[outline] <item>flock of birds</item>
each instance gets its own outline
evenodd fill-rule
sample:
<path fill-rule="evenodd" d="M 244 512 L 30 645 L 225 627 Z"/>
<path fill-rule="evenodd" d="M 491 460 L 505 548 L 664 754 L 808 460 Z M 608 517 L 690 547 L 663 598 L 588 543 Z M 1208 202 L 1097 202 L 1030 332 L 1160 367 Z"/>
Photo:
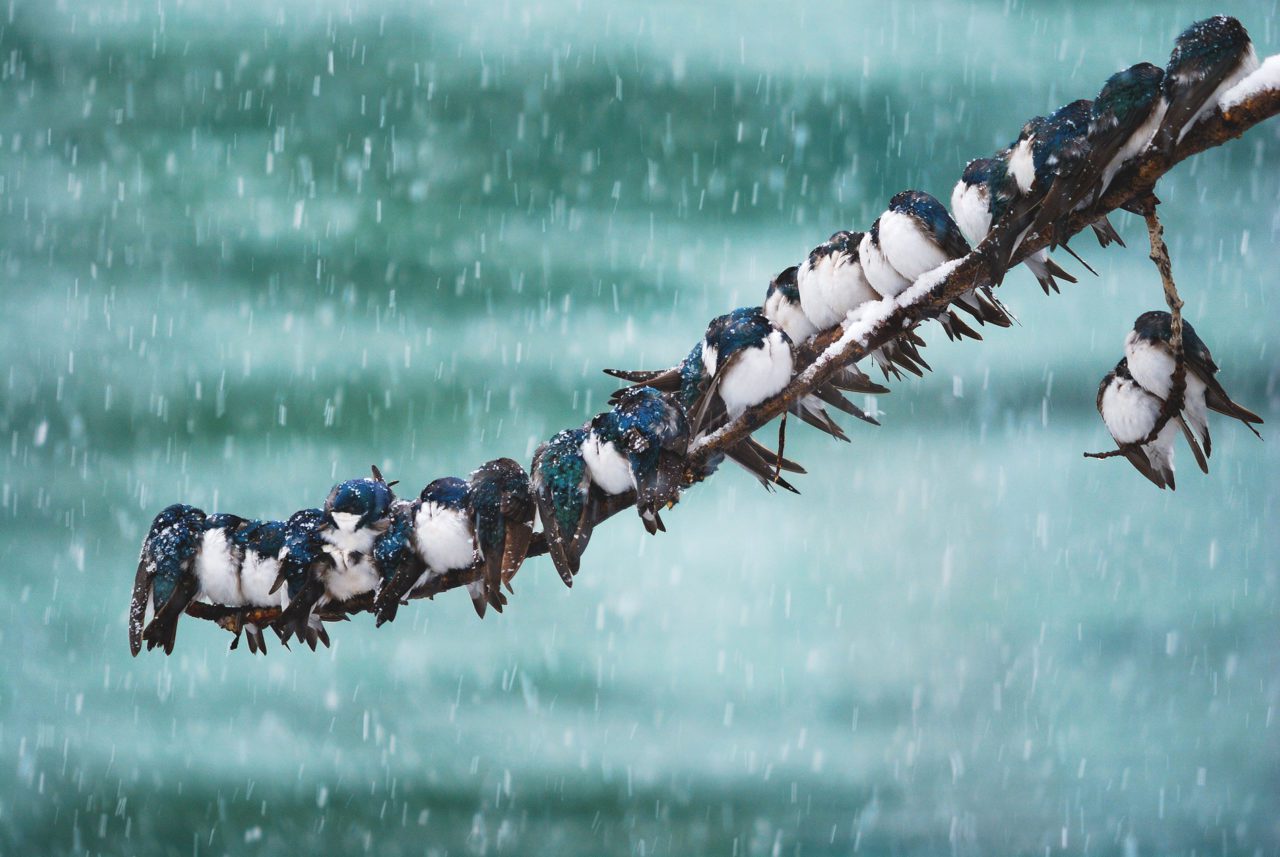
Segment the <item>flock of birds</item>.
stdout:
<path fill-rule="evenodd" d="M 1166 69 L 1144 62 L 1111 76 L 1093 101 L 1079 100 L 1026 123 L 1010 147 L 969 163 L 951 195 L 952 211 L 922 190 L 901 191 L 866 232 L 841 231 L 771 281 L 761 307 L 741 308 L 715 319 L 681 364 L 663 371 L 606 371 L 633 384 L 614 393 L 609 408 L 580 427 L 561 430 L 537 449 L 529 472 L 509 457 L 488 462 L 466 477 L 437 478 L 411 500 L 398 498 L 380 472 L 334 486 L 322 507 L 300 510 L 285 521 L 258 521 L 174 504 L 157 515 L 142 545 L 129 616 L 130 649 L 173 649 L 178 619 L 194 600 L 243 611 L 244 620 L 227 626 L 255 652 L 265 652 L 264 629 L 250 619 L 260 614 L 285 645 L 295 636 L 312 648 L 329 640 L 319 613 L 324 607 L 369 598 L 379 626 L 392 619 L 406 600 L 438 591 L 441 578 L 464 580 L 478 615 L 503 608 L 515 574 L 540 538 L 565 584 L 571 585 L 596 523 L 632 505 L 650 534 L 665 529 L 660 516 L 687 486 L 708 477 L 727 456 L 770 488 L 796 489 L 781 475 L 804 470 L 775 451 L 748 437 L 703 460 L 687 455 L 690 445 L 786 389 L 796 371 L 796 346 L 835 326 L 854 324 L 908 289 L 923 276 L 983 245 L 993 279 L 963 294 L 936 317 L 950 338 L 982 338 L 970 323 L 1008 327 L 1015 317 L 993 293 L 1024 237 L 1053 227 L 1053 245 L 1024 259 L 1047 295 L 1074 278 L 1050 258 L 1047 250 L 1066 245 L 1068 217 L 1100 200 L 1120 172 L 1150 147 L 1169 153 L 1225 92 L 1259 66 L 1248 36 L 1240 21 L 1223 15 L 1196 23 L 1179 36 Z M 1125 342 L 1125 358 L 1102 382 L 1097 405 L 1116 443 L 1136 468 L 1159 487 L 1173 487 L 1173 442 L 1180 426 L 1202 468 L 1210 451 L 1207 410 L 1219 411 L 1252 427 L 1262 419 L 1231 401 L 1216 379 L 1217 365 L 1190 325 L 1184 324 L 1185 388 L 1181 412 L 1157 425 L 1176 370 L 1168 312 L 1141 315 Z M 827 408 L 876 424 L 844 394 L 889 392 L 851 362 L 791 405 L 787 413 L 837 438 L 849 440 Z M 888 379 L 929 369 L 917 331 L 907 330 L 869 355 Z M 1102 247 L 1121 240 L 1104 215 L 1091 225 Z"/>

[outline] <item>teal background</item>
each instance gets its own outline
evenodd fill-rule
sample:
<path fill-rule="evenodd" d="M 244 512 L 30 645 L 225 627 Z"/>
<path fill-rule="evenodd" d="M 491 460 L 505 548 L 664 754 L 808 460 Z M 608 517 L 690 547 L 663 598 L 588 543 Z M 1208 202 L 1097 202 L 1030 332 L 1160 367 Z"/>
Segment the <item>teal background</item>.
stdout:
<path fill-rule="evenodd" d="M 946 199 L 965 161 L 1008 143 L 1028 116 L 1094 92 L 1112 70 L 1146 58 L 1162 63 L 1178 30 L 1218 10 L 1240 15 L 1262 55 L 1280 51 L 1275 2 L 1027 3 L 619 3 L 73 2 L 12 2 L 0 10 L 0 853 L 11 854 L 1116 854 L 1280 854 L 1280 677 L 1276 303 L 1280 122 L 1182 164 L 1158 188 L 1189 318 L 1214 349 L 1228 390 L 1268 419 L 1266 443 L 1218 419 L 1210 479 L 1180 449 L 1179 492 L 1160 494 L 1123 463 L 1080 458 L 1109 444 L 1092 402 L 1134 316 L 1161 303 L 1139 220 L 1116 216 L 1128 250 L 1075 242 L 1097 270 L 1050 300 L 1018 269 L 1001 292 L 1023 325 L 954 347 L 929 330 L 931 375 L 879 399 L 883 428 L 851 424 L 852 446 L 793 428 L 787 449 L 810 467 L 800 497 L 768 495 L 731 467 L 687 496 L 655 539 L 625 514 L 600 529 L 571 592 L 542 558 L 522 570 L 510 610 L 479 622 L 461 593 L 416 605 L 377 633 L 366 616 L 334 628 L 331 651 L 228 652 L 224 631 L 185 620 L 174 656 L 128 657 L 124 621 L 138 544 L 151 515 L 173 500 L 265 518 L 321 502 L 331 483 L 378 466 L 410 490 L 504 454 L 528 461 L 538 441 L 600 409 L 612 386 L 599 368 L 665 366 L 684 354 L 712 315 L 761 298 L 768 278 L 838 228 L 867 226 L 895 190 L 914 185 Z"/>

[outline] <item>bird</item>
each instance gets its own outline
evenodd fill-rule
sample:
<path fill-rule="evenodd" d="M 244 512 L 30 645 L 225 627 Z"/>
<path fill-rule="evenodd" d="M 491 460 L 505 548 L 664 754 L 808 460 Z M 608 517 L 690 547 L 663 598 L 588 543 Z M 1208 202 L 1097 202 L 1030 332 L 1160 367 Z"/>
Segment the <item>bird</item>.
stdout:
<path fill-rule="evenodd" d="M 766 292 L 766 297 L 762 310 L 767 318 L 776 326 L 785 332 L 794 343 L 802 343 L 813 337 L 824 328 L 817 325 L 803 308 L 798 285 L 798 266 L 792 266 L 785 269 L 771 280 Z"/>
<path fill-rule="evenodd" d="M 293 513 L 285 523 L 283 546 L 278 554 L 279 570 L 270 592 L 275 593 L 283 587 L 287 604 L 274 624 L 274 629 L 285 646 L 294 635 L 315 651 L 317 641 L 328 647 L 330 641 L 320 618 L 313 613 L 314 608 L 325 595 L 325 578 L 337 562 L 324 537 L 324 528 L 328 525 L 329 515 L 324 509 L 308 508 Z"/>
<path fill-rule="evenodd" d="M 1165 116 L 1167 103 L 1162 93 L 1164 71 L 1151 63 L 1142 62 L 1116 73 L 1108 79 L 1090 106 L 1084 153 L 1061 165 L 1042 201 L 1030 231 L 1038 231 L 1049 223 L 1055 223 L 1055 241 L 1066 234 L 1066 218 L 1077 209 L 1095 203 L 1106 190 L 1116 173 L 1146 149 Z"/>
<path fill-rule="evenodd" d="M 865 236 L 859 250 L 866 248 L 870 254 L 864 254 L 864 267 L 873 287 L 882 293 L 897 296 L 924 274 L 949 261 L 962 258 L 970 252 L 970 247 L 950 213 L 936 198 L 922 191 L 906 190 L 895 195 L 872 227 L 869 242 Z M 989 287 L 984 285 L 958 297 L 953 305 L 965 311 L 981 324 L 990 323 L 1003 328 L 1012 325 L 1011 315 L 994 296 Z M 964 336 L 981 340 L 978 334 L 948 311 L 939 316 L 948 336 L 954 339 Z M 882 289 L 877 280 L 887 285 Z"/>
<path fill-rule="evenodd" d="M 251 608 L 275 607 L 283 610 L 288 604 L 288 590 L 271 591 L 280 571 L 279 553 L 283 550 L 287 526 L 283 521 L 250 521 L 234 535 L 235 546 L 241 552 L 240 575 L 240 589 L 244 606 Z M 251 653 L 266 653 L 266 648 L 261 628 L 255 621 L 240 621 L 232 627 L 236 636 L 230 647 L 236 649 L 243 631 Z"/>
<path fill-rule="evenodd" d="M 1047 116 L 1034 117 L 1025 123 L 1017 139 L 1010 145 L 1007 163 L 1019 195 L 1009 212 L 999 260 L 1005 264 L 1030 229 L 1039 207 L 1058 175 L 1070 172 L 1080 160 L 1088 156 L 1088 133 L 1093 103 L 1087 99 L 1077 99 L 1059 108 Z M 1125 247 L 1123 240 L 1105 214 L 1090 224 L 1100 246 L 1105 248 L 1113 242 Z M 1052 247 L 1060 245 L 1075 255 L 1068 247 L 1067 236 L 1054 234 Z"/>
<path fill-rule="evenodd" d="M 1164 424 L 1154 438 L 1148 441 L 1158 423 L 1164 401 L 1141 386 L 1131 375 L 1126 360 L 1122 359 L 1114 369 L 1104 377 L 1099 387 L 1096 404 L 1104 423 L 1123 454 L 1138 471 L 1159 488 L 1176 489 L 1174 474 L 1174 439 L 1180 426 L 1187 433 L 1185 424 L 1176 415 Z"/>
<path fill-rule="evenodd" d="M 1154 146 L 1167 157 L 1188 132 L 1204 117 L 1216 109 L 1220 96 L 1258 68 L 1259 62 L 1249 36 L 1243 25 L 1234 17 L 1219 15 L 1196 22 L 1178 36 L 1164 73 L 1163 86 L 1167 109 L 1154 140 Z"/>
<path fill-rule="evenodd" d="M 373 561 L 372 552 L 376 540 L 389 526 L 395 495 L 378 469 L 374 466 L 371 477 L 344 481 L 334 486 L 325 501 L 322 521 L 299 531 L 296 552 L 288 548 L 277 583 L 289 573 L 299 574 L 298 564 L 303 563 L 306 581 L 283 612 L 277 627 L 283 630 L 282 641 L 287 643 L 290 634 L 297 634 L 314 648 L 314 635 L 302 636 L 308 627 L 314 628 L 313 613 L 315 608 L 336 602 L 343 602 L 367 593 L 376 593 L 382 582 L 381 573 Z M 302 523 L 311 525 L 309 517 Z"/>
<path fill-rule="evenodd" d="M 375 601 L 378 626 L 394 619 L 401 602 L 437 579 L 478 567 L 482 560 L 476 533 L 476 518 L 469 481 L 454 476 L 437 478 L 423 488 L 417 500 L 396 510 L 396 515 L 409 517 L 412 522 L 412 552 L 400 553 L 393 568 L 384 568 L 384 583 Z M 488 602 L 483 578 L 468 584 L 468 590 L 477 613 L 482 619 Z"/>
<path fill-rule="evenodd" d="M 851 313 L 870 302 L 881 300 L 883 296 L 870 285 L 863 270 L 858 248 L 864 233 L 842 230 L 833 234 L 826 242 L 811 250 L 792 278 L 791 290 L 806 320 L 821 331 L 843 323 Z M 917 347 L 925 343 L 912 332 L 905 332 L 901 337 L 873 351 L 871 355 L 886 377 L 901 377 L 900 368 L 919 376 L 930 366 L 920 357 Z M 797 338 L 785 322 L 784 313 L 771 314 L 770 309 L 773 286 L 765 307 L 765 314 L 797 343 L 808 337 Z"/>
<path fill-rule="evenodd" d="M 501 591 L 504 584 L 510 592 L 510 582 L 524 561 L 532 535 L 535 516 L 535 508 L 529 476 L 520 464 L 508 457 L 488 461 L 469 476 L 469 484 L 474 515 L 475 531 L 483 566 L 482 589 L 486 602 L 500 613 L 506 600 Z"/>
<path fill-rule="evenodd" d="M 634 502 L 645 528 L 651 535 L 666 529 L 658 512 L 665 506 L 673 505 L 679 496 L 689 435 L 688 417 L 674 394 L 664 393 L 650 386 L 638 385 L 618 391 L 610 410 L 597 415 L 588 424 L 582 450 L 592 481 L 609 494 L 617 495 L 630 491 L 634 493 Z"/>
<path fill-rule="evenodd" d="M 583 428 L 563 429 L 538 447 L 534 456 L 532 470 L 532 484 L 539 517 L 553 563 L 566 586 L 572 586 L 573 578 L 579 571 L 581 556 L 589 541 L 594 526 L 600 519 L 600 489 L 594 484 L 582 451 L 588 432 Z"/>
<path fill-rule="evenodd" d="M 184 564 L 172 595 L 166 600 L 163 621 L 154 621 L 143 633 L 149 647 L 162 644 L 167 654 L 171 653 L 177 618 L 193 600 L 232 608 L 244 606 L 240 583 L 242 552 L 235 544 L 235 533 L 248 522 L 226 512 L 203 517 L 197 522 L 193 515 L 191 527 L 195 534 L 194 552 L 190 564 Z"/>
<path fill-rule="evenodd" d="M 202 510 L 186 504 L 174 504 L 165 508 L 155 517 L 142 544 L 131 600 L 128 629 L 131 653 L 137 657 L 145 640 L 148 650 L 160 645 L 168 655 L 173 651 L 177 622 L 198 587 L 193 571 L 206 516 Z M 149 605 L 154 613 L 153 619 L 143 627 Z"/>
<path fill-rule="evenodd" d="M 664 370 L 629 370 L 605 369 L 606 374 L 636 384 L 643 384 L 674 395 L 686 414 L 690 414 L 710 384 L 711 376 L 706 370 L 703 354 L 703 341 L 699 340 L 677 366 Z M 767 448 L 749 436 L 725 450 L 723 455 L 711 456 L 696 475 L 700 479 L 710 476 L 726 456 L 753 475 L 767 489 L 779 487 L 795 493 L 799 492 L 778 471 L 803 474 L 804 468 Z M 841 374 L 852 386 L 860 385 L 858 378 L 869 380 L 861 373 L 846 367 Z M 615 401 L 627 388 L 614 392 L 611 401 Z M 695 431 L 690 426 L 691 440 L 703 435 Z M 875 385 L 879 390 L 888 391 Z"/>
<path fill-rule="evenodd" d="M 993 223 L 1002 219 L 1017 192 L 1007 168 L 1007 150 L 993 157 L 974 159 L 969 162 L 953 189 L 951 200 L 951 209 L 955 220 L 966 240 L 975 247 L 981 245 L 990 231 Z M 1077 279 L 1058 265 L 1049 257 L 1047 249 L 1043 248 L 1025 258 L 1024 263 L 1033 274 L 1046 295 L 1059 291 L 1056 279 L 1076 284 Z"/>
<path fill-rule="evenodd" d="M 1260 416 L 1232 400 L 1216 377 L 1219 369 L 1208 348 L 1190 323 L 1184 320 L 1182 338 L 1185 372 L 1182 414 L 1202 447 L 1206 458 L 1210 456 L 1212 448 L 1208 423 L 1208 411 L 1212 410 L 1240 421 L 1256 435 L 1262 437 L 1254 425 L 1264 423 Z M 1126 335 L 1124 350 L 1130 374 L 1141 386 L 1154 395 L 1166 400 L 1170 394 L 1176 363 L 1170 342 L 1172 334 L 1172 316 L 1166 311 L 1155 310 L 1146 312 L 1137 317 L 1132 330 Z"/>
<path fill-rule="evenodd" d="M 791 379 L 794 364 L 790 338 L 768 320 L 759 307 L 743 307 L 715 318 L 708 324 L 702 344 L 702 365 L 710 380 L 707 389 L 702 392 L 691 413 L 693 428 L 698 431 L 705 424 L 711 404 L 719 402 L 728 420 L 734 420 L 748 409 L 779 393 Z"/>

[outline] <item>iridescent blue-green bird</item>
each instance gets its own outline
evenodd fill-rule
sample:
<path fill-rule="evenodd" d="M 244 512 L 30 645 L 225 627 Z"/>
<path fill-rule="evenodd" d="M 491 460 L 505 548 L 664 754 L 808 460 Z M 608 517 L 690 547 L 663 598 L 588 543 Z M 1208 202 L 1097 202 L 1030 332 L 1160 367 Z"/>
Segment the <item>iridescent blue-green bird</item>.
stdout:
<path fill-rule="evenodd" d="M 1086 142 L 1087 153 L 1064 164 L 1058 170 L 1031 226 L 1031 231 L 1039 231 L 1051 222 L 1055 224 L 1055 236 L 1065 235 L 1066 219 L 1078 208 L 1095 203 L 1105 192 L 1115 174 L 1148 147 L 1166 113 L 1166 104 L 1162 89 L 1164 73 L 1158 66 L 1143 62 L 1118 72 L 1109 78 L 1091 104 Z"/>
<path fill-rule="evenodd" d="M 168 655 L 172 652 L 176 635 L 176 625 L 186 606 L 195 595 L 198 585 L 193 568 L 199 549 L 206 516 L 202 510 L 188 505 L 174 504 L 161 511 L 153 521 L 142 544 L 129 613 L 129 640 L 133 656 L 139 655 L 144 639 L 148 650 L 160 645 Z M 148 606 L 154 610 L 154 619 L 144 627 Z"/>
<path fill-rule="evenodd" d="M 500 613 L 506 600 L 502 592 L 503 584 L 510 591 L 510 582 L 524 561 L 532 535 L 535 513 L 535 505 L 529 476 L 520 464 L 508 457 L 488 461 L 469 476 L 471 500 L 474 511 L 475 533 L 483 564 L 483 593 L 488 604 Z"/>
<path fill-rule="evenodd" d="M 569 587 L 580 566 L 580 560 L 602 511 L 602 491 L 593 484 L 581 449 L 588 433 L 585 428 L 561 430 L 535 451 L 532 470 L 532 485 L 539 516 L 550 555 L 563 582 Z"/>
<path fill-rule="evenodd" d="M 1167 108 L 1153 143 L 1159 151 L 1169 156 L 1190 129 L 1218 107 L 1219 100 L 1224 93 L 1259 67 L 1259 62 L 1247 31 L 1235 17 L 1219 15 L 1195 23 L 1178 36 L 1165 71 L 1163 85 Z"/>
<path fill-rule="evenodd" d="M 327 512 L 313 508 L 295 512 L 286 523 L 283 546 L 279 556 L 279 571 L 272 591 L 284 586 L 289 603 L 275 623 L 275 629 L 285 645 L 294 634 L 314 651 L 317 640 L 328 647 L 329 639 L 322 622 L 312 611 L 325 594 L 325 577 L 332 572 L 335 560 L 323 533 L 328 523 Z"/>

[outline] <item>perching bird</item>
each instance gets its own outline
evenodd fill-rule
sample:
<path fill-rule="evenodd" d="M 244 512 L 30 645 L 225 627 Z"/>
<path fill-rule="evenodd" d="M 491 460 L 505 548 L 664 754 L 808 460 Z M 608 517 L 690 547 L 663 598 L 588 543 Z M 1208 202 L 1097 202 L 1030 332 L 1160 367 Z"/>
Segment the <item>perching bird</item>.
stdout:
<path fill-rule="evenodd" d="M 791 379 L 794 364 L 790 338 L 767 319 L 758 307 L 743 307 L 713 319 L 708 325 L 702 344 L 703 368 L 711 380 L 690 414 L 695 432 L 702 429 L 713 404 L 719 402 L 728 420 L 734 420 L 745 411 L 780 392 Z"/>
<path fill-rule="evenodd" d="M 1257 69 L 1259 63 L 1248 33 L 1241 23 L 1233 17 L 1219 15 L 1195 23 L 1178 36 L 1165 71 L 1163 86 L 1168 108 L 1155 136 L 1154 146 L 1168 157 L 1192 127 L 1217 108 L 1219 99 L 1226 91 Z"/>
<path fill-rule="evenodd" d="M 976 159 L 969 162 L 952 192 L 951 207 L 956 222 L 967 241 L 976 248 L 987 236 L 993 223 L 1004 217 L 1010 204 L 1018 192 L 1007 169 L 1008 150 L 994 157 Z M 1025 259 L 1024 263 L 1036 278 L 1046 295 L 1059 290 L 1055 277 L 1075 284 L 1078 280 L 1050 259 L 1047 249 L 1043 248 Z"/>
<path fill-rule="evenodd" d="M 206 515 L 203 511 L 188 505 L 174 504 L 161 511 L 153 521 L 142 544 L 129 613 L 129 638 L 132 655 L 138 656 L 145 639 L 148 649 L 159 646 L 168 654 L 172 652 L 176 633 L 176 623 L 198 587 L 192 568 L 198 551 Z M 149 604 L 155 616 L 143 629 Z"/>
<path fill-rule="evenodd" d="M 1151 442 L 1144 442 L 1156 427 L 1164 401 L 1143 388 L 1131 375 L 1126 361 L 1122 359 L 1103 379 L 1099 387 L 1096 404 L 1106 426 L 1120 449 L 1133 466 L 1154 484 L 1161 488 L 1175 489 L 1174 468 L 1174 440 L 1179 428 L 1189 435 L 1185 425 L 1177 415 L 1167 421 Z"/>
<path fill-rule="evenodd" d="M 475 514 L 475 532 L 483 563 L 483 591 L 488 604 L 500 613 L 506 600 L 502 592 L 503 584 L 511 591 L 510 582 L 524 561 L 532 535 L 535 516 L 535 508 L 529 476 L 520 464 L 508 457 L 488 461 L 469 476 L 471 499 Z"/>
<path fill-rule="evenodd" d="M 412 551 L 398 554 L 394 567 L 384 566 L 384 583 L 375 602 L 378 626 L 394 619 L 401 601 L 432 581 L 452 573 L 456 574 L 479 566 L 481 562 L 475 529 L 475 515 L 470 486 L 467 481 L 456 477 L 444 477 L 433 481 L 424 488 L 415 502 L 396 509 L 396 516 L 410 515 L 412 523 Z M 483 578 L 467 585 L 477 614 L 483 617 L 487 602 Z"/>
<path fill-rule="evenodd" d="M 348 600 L 367 593 L 376 593 L 382 582 L 381 573 L 374 563 L 372 553 L 375 541 L 389 527 L 392 508 L 396 500 L 390 486 L 375 466 L 372 478 L 349 480 L 335 485 L 326 498 L 322 523 L 298 534 L 299 553 L 295 555 L 290 547 L 281 565 L 281 577 L 298 572 L 298 563 L 304 563 L 308 577 L 305 584 L 283 612 L 278 627 L 282 628 L 282 641 L 287 642 L 291 633 L 302 635 L 306 628 L 315 626 L 313 612 L 316 607 Z M 318 552 L 327 555 L 324 562 L 319 560 Z M 314 639 L 303 639 L 314 647 Z"/>
<path fill-rule="evenodd" d="M 765 302 L 762 306 L 762 311 L 771 322 L 786 333 L 793 343 L 803 343 L 822 330 L 810 317 L 803 308 L 798 282 L 798 267 L 792 266 L 785 269 L 772 279 L 767 289 Z"/>
<path fill-rule="evenodd" d="M 699 341 L 676 367 L 665 370 L 644 370 L 634 371 L 606 369 L 606 374 L 637 384 L 644 384 L 664 392 L 675 394 L 680 405 L 690 414 L 708 388 L 711 376 L 706 370 L 703 358 L 703 342 Z M 780 476 L 779 470 L 791 473 L 804 474 L 804 468 L 770 450 L 752 438 L 748 437 L 724 451 L 725 455 L 753 475 L 768 489 L 777 486 L 796 493 L 796 489 Z M 869 381 L 863 374 L 847 367 L 839 374 L 848 382 L 857 386 L 859 378 Z M 704 478 L 716 469 L 722 457 L 708 461 L 699 477 Z M 624 392 L 625 388 L 613 393 L 613 402 Z"/>
<path fill-rule="evenodd" d="M 1025 123 L 1016 141 L 1011 145 L 1007 160 L 1009 172 L 1013 176 L 1019 196 L 1011 207 L 1001 254 L 1005 264 L 1030 228 L 1039 207 L 1058 175 L 1069 173 L 1089 153 L 1088 134 L 1092 105 L 1088 99 L 1080 99 L 1062 106 L 1048 116 L 1037 116 Z M 1125 244 L 1104 214 L 1091 224 L 1099 245 L 1105 247 L 1112 243 Z M 1067 247 L 1067 235 L 1054 235 L 1054 246 Z"/>
<path fill-rule="evenodd" d="M 1254 425 L 1264 423 L 1261 417 L 1233 401 L 1216 378 L 1219 369 L 1206 345 L 1189 322 L 1184 320 L 1182 337 L 1185 373 L 1183 416 L 1202 446 L 1206 457 L 1211 454 L 1211 442 L 1208 424 L 1208 411 L 1212 410 L 1238 420 L 1260 437 Z M 1170 341 L 1172 334 L 1172 317 L 1167 311 L 1149 311 L 1139 316 L 1125 339 L 1125 354 L 1130 374 L 1143 388 L 1162 399 L 1168 398 L 1176 365 Z"/>
<path fill-rule="evenodd" d="M 580 558 L 600 517 L 601 490 L 593 484 L 582 450 L 587 437 L 587 429 L 563 429 L 535 451 L 532 470 L 532 483 L 540 520 L 550 554 L 557 570 L 566 586 L 570 586 L 580 566 Z"/>
<path fill-rule="evenodd" d="M 317 641 L 329 646 L 329 638 L 320 618 L 313 613 L 314 606 L 325 596 L 325 580 L 337 562 L 324 536 L 324 530 L 329 524 L 328 514 L 322 509 L 309 508 L 295 512 L 286 522 L 282 549 L 278 555 L 279 569 L 272 591 L 277 592 L 283 587 L 288 604 L 273 625 L 283 644 L 287 645 L 291 637 L 295 635 L 314 651 Z"/>
<path fill-rule="evenodd" d="M 858 248 L 864 233 L 841 230 L 833 234 L 827 241 L 812 250 L 798 269 L 787 269 L 795 272 L 790 299 L 797 302 L 805 320 L 818 329 L 827 329 L 843 323 L 851 313 L 873 301 L 881 300 L 883 296 L 872 287 L 864 274 Z M 874 351 L 871 356 L 885 374 L 900 378 L 900 368 L 919 376 L 929 367 L 916 349 L 925 343 L 912 332 L 904 332 L 899 338 Z M 794 336 L 782 312 L 770 312 L 773 285 L 765 305 L 765 314 L 796 342 L 804 341 Z"/>
<path fill-rule="evenodd" d="M 889 207 L 873 225 L 869 241 L 864 237 L 860 249 L 867 248 L 868 253 L 863 254 L 865 271 L 872 286 L 882 293 L 897 295 L 926 273 L 949 261 L 962 258 L 969 253 L 970 247 L 950 213 L 937 199 L 922 191 L 908 190 L 897 194 L 891 199 Z M 972 315 L 979 322 L 1008 328 L 1012 323 L 1012 317 L 985 285 L 958 297 L 953 305 Z M 939 317 L 950 338 L 955 339 L 965 335 L 980 340 L 979 335 L 948 311 Z M 888 285 L 888 290 L 881 288 L 881 283 Z"/>
<path fill-rule="evenodd" d="M 1030 229 L 1037 232 L 1050 222 L 1055 223 L 1055 240 L 1065 235 L 1066 220 L 1076 209 L 1092 204 L 1104 194 L 1115 174 L 1148 147 L 1165 114 L 1167 104 L 1162 93 L 1163 70 L 1145 61 L 1116 73 L 1109 78 L 1091 104 L 1086 142 L 1087 151 L 1058 170 Z"/>
<path fill-rule="evenodd" d="M 235 544 L 241 553 L 240 576 L 241 595 L 245 607 L 276 607 L 282 610 L 288 605 L 287 589 L 272 590 L 280 570 L 279 554 L 283 551 L 287 525 L 282 521 L 252 521 L 239 529 L 235 536 Z M 235 628 L 237 634 L 230 648 L 238 647 L 241 631 L 245 635 L 251 653 L 266 653 L 266 648 L 261 628 L 254 621 L 238 623 Z"/>
<path fill-rule="evenodd" d="M 240 607 L 244 605 L 240 582 L 240 567 L 243 553 L 235 543 L 235 534 L 248 523 L 238 516 L 221 513 L 199 519 L 191 515 L 192 529 L 195 533 L 195 549 L 189 564 L 184 564 L 172 594 L 166 601 L 164 612 L 157 611 L 157 619 L 143 632 L 149 647 L 163 645 L 167 654 L 171 653 L 177 619 L 190 603 L 197 600 L 226 607 Z"/>

